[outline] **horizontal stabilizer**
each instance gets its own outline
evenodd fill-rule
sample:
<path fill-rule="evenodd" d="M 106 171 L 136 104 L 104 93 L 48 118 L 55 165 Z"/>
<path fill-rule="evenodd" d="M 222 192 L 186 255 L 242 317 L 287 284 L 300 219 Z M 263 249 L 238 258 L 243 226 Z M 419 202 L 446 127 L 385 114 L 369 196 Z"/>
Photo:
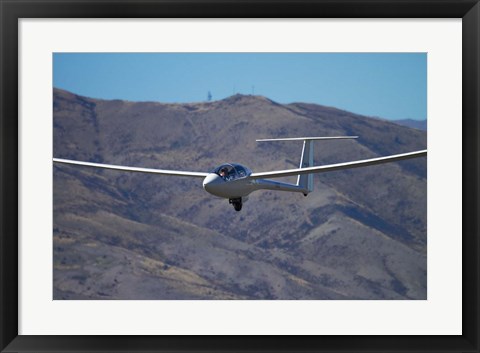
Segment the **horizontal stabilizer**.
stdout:
<path fill-rule="evenodd" d="M 319 140 L 328 140 L 349 139 L 356 139 L 359 137 L 357 136 L 332 136 L 330 137 L 306 137 L 286 138 L 265 139 L 258 139 L 255 141 L 260 142 L 281 141 L 292 141 Z"/>

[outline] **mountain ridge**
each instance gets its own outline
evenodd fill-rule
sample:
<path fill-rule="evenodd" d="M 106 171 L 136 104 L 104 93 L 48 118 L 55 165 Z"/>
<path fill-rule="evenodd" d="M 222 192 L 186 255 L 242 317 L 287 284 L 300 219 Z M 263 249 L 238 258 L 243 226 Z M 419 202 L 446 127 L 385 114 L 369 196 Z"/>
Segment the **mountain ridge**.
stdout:
<path fill-rule="evenodd" d="M 204 193 L 198 180 L 123 173 L 73 166 L 54 166 L 54 290 L 54 298 L 115 299 L 149 298 L 154 299 L 233 299 L 426 299 L 426 160 L 415 160 L 315 176 L 315 191 L 306 198 L 301 195 L 265 191 L 253 193 L 238 215 L 227 202 Z M 267 99 L 238 95 L 222 101 L 182 104 L 171 104 L 92 99 L 54 88 L 54 157 L 141 167 L 196 171 L 208 171 L 222 162 L 233 161 L 246 165 L 255 171 L 280 170 L 298 166 L 301 145 L 292 142 L 255 144 L 256 138 L 354 134 L 361 136 L 360 141 L 316 143 L 316 164 L 347 161 L 426 148 L 426 133 L 333 108 L 301 103 L 283 105 Z M 122 249 L 127 250 L 130 263 L 136 264 L 134 253 L 179 270 L 188 271 L 207 280 L 208 291 L 195 293 L 185 287 L 187 280 L 175 282 L 165 280 L 159 271 L 152 268 L 137 273 L 120 255 Z M 108 221 L 108 213 L 128 222 L 130 230 L 113 223 L 108 235 L 97 225 Z M 102 263 L 105 272 L 94 270 L 90 265 L 98 256 L 112 256 L 110 265 Z M 93 243 L 104 250 L 101 254 L 85 248 L 84 243 Z M 130 289 L 140 278 L 147 284 L 143 291 Z M 191 233 L 208 234 L 211 242 L 203 243 Z M 216 251 L 217 247 L 234 249 L 227 256 Z M 111 276 L 112 271 L 122 272 L 116 282 Z M 97 220 L 96 226 L 89 224 L 88 219 Z M 71 279 L 81 273 L 82 281 Z M 56 250 L 67 238 L 69 243 Z M 62 260 L 72 267 L 66 270 Z M 148 231 L 141 227 L 149 224 Z"/>

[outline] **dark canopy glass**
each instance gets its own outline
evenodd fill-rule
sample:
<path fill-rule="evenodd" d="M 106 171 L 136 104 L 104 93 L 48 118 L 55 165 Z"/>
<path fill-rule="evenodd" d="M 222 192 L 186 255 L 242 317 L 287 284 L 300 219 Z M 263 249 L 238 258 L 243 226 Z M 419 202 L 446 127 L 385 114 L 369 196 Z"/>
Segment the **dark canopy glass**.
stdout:
<path fill-rule="evenodd" d="M 239 164 L 230 164 L 226 163 L 216 167 L 212 172 L 217 174 L 224 178 L 224 179 L 228 181 L 246 177 L 252 173 L 252 171 L 246 167 L 243 166 Z"/>

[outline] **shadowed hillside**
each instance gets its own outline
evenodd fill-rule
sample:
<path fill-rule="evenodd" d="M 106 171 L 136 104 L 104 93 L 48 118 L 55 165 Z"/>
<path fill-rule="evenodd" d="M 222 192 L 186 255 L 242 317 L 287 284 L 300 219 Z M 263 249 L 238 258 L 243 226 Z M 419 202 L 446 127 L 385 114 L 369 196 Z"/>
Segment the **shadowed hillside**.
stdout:
<path fill-rule="evenodd" d="M 201 179 L 141 174 L 66 165 L 54 165 L 54 284 L 54 299 L 427 299 L 426 158 L 413 160 L 315 175 L 315 192 L 305 197 L 296 193 L 261 191 L 252 194 L 239 213 L 226 200 L 217 198 L 203 191 Z M 315 136 L 358 135 L 359 140 L 315 141 L 315 163 L 319 165 L 426 149 L 426 132 L 324 106 L 301 103 L 281 105 L 264 97 L 237 95 L 215 102 L 187 104 L 167 104 L 93 99 L 54 89 L 54 157 L 132 166 L 205 172 L 224 162 L 236 162 L 247 166 L 256 172 L 297 168 L 300 158 L 302 142 L 256 143 L 256 138 Z"/>

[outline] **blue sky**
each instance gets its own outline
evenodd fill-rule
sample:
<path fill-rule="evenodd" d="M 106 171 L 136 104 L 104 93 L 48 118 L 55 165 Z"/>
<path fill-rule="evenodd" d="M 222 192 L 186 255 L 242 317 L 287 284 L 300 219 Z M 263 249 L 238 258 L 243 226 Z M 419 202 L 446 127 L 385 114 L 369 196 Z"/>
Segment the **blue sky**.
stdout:
<path fill-rule="evenodd" d="M 303 102 L 332 106 L 360 114 L 388 119 L 427 119 L 427 53 L 388 53 L 382 54 L 344 53 L 54 53 L 53 58 L 53 79 L 54 87 L 65 89 L 78 94 L 96 98 L 139 101 L 180 102 L 192 102 L 207 101 L 207 92 L 211 92 L 213 100 L 223 99 L 235 93 L 262 95 L 280 103 Z"/>

